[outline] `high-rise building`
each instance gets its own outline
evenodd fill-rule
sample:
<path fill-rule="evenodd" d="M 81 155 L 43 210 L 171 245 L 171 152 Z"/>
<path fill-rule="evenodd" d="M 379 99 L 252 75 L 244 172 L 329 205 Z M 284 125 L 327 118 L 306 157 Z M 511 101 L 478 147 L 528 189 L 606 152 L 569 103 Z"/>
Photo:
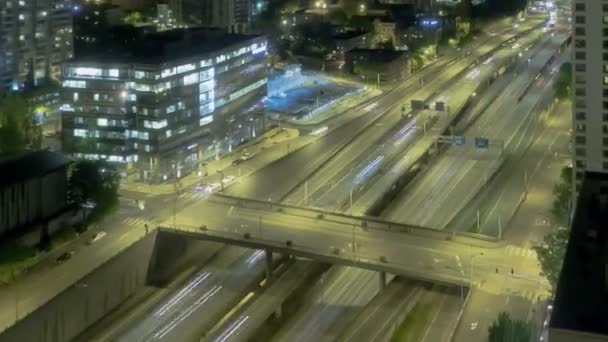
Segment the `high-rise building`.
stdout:
<path fill-rule="evenodd" d="M 117 40 L 114 46 L 108 46 L 78 56 L 63 65 L 62 115 L 64 150 L 77 158 L 102 159 L 124 165 L 126 170 L 138 170 L 142 180 L 159 181 L 181 176 L 201 169 L 203 162 L 230 151 L 235 146 L 254 137 L 264 129 L 263 112 L 259 111 L 261 101 L 266 92 L 266 39 L 262 36 L 227 34 L 219 29 L 190 28 L 170 30 Z"/>
<path fill-rule="evenodd" d="M 253 16 L 263 5 L 263 0 L 184 0 L 184 6 L 185 20 L 198 23 L 207 27 L 215 27 L 224 29 L 229 32 L 238 33 L 250 33 Z"/>
<path fill-rule="evenodd" d="M 574 46 L 572 59 L 573 69 L 573 121 L 572 144 L 575 185 L 577 191 L 585 171 L 601 172 L 608 173 L 608 49 L 608 45 L 605 40 L 608 36 L 608 1 L 598 1 L 574 0 L 572 17 Z"/>
<path fill-rule="evenodd" d="M 608 174 L 602 173 L 587 172 L 580 188 L 562 268 L 557 286 L 553 308 L 549 307 L 550 319 L 548 336 L 545 340 L 553 342 L 593 342 L 608 341 L 608 326 L 606 322 L 608 311 L 608 235 L 606 229 L 606 223 L 608 219 Z M 562 227 L 564 235 L 569 232 Z M 587 2 L 593 4 L 596 0 L 591 0 Z"/>
<path fill-rule="evenodd" d="M 61 63 L 73 56 L 72 12 L 74 8 L 68 0 L 1 0 L 0 5 L 0 89 L 11 88 L 15 90 L 30 81 L 34 86 L 39 82 L 48 78 L 59 79 Z"/>

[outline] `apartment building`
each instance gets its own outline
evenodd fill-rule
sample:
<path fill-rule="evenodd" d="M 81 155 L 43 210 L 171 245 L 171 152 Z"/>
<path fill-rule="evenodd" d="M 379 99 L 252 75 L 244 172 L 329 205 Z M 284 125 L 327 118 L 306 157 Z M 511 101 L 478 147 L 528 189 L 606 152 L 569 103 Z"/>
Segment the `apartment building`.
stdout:
<path fill-rule="evenodd" d="M 0 88 L 17 90 L 27 83 L 34 85 L 48 78 L 59 79 L 61 63 L 73 56 L 73 44 L 72 13 L 77 7 L 67 0 L 1 0 L 0 5 Z"/>

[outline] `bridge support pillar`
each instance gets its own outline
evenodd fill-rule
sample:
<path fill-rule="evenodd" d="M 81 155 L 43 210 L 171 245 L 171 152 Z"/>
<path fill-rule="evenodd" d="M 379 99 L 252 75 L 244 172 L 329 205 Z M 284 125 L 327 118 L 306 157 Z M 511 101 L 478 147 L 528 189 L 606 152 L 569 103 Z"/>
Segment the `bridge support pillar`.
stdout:
<path fill-rule="evenodd" d="M 379 279 L 379 288 L 380 290 L 384 290 L 385 289 L 387 284 L 386 277 L 386 272 L 381 272 L 383 271 L 379 272 L 378 271 Z"/>
<path fill-rule="evenodd" d="M 265 251 L 265 268 L 266 284 L 271 279 L 272 273 L 272 268 L 273 258 L 272 251 L 271 251 L 267 249 Z"/>

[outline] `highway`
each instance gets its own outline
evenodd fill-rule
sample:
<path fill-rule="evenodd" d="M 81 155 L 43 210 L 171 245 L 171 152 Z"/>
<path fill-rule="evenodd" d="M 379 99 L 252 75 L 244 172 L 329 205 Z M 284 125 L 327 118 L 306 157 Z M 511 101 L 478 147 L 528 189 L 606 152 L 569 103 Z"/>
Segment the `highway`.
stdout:
<path fill-rule="evenodd" d="M 353 159 L 376 141 L 380 141 L 400 119 L 400 110 L 401 104 L 408 104 L 410 99 L 423 99 L 440 90 L 444 83 L 468 66 L 470 62 L 492 50 L 496 45 L 513 37 L 517 32 L 511 29 L 509 33 L 496 36 L 492 42 L 483 43 L 472 50 L 470 55 L 458 61 L 451 61 L 446 65 L 439 67 L 434 65 L 414 75 L 400 86 L 394 90 L 382 96 L 374 102 L 355 107 L 352 111 L 361 115 L 343 124 L 328 127 L 328 133 L 316 141 L 255 173 L 242 179 L 236 184 L 227 189 L 225 193 L 243 197 L 279 201 L 285 199 L 298 184 L 301 188 L 304 182 L 313 174 L 330 160 L 335 161 L 337 152 L 346 157 L 340 158 L 342 166 L 349 165 L 349 158 Z M 529 20 L 518 29 L 523 30 L 539 24 L 540 20 Z M 431 79 L 420 90 L 419 81 L 422 77 Z M 355 144 L 353 140 L 359 137 L 358 141 L 364 145 Z M 383 115 L 391 110 L 391 114 Z M 300 200 L 305 196 L 301 195 Z"/>
<path fill-rule="evenodd" d="M 167 295 L 151 312 L 145 312 L 124 327 L 122 332 L 108 339 L 115 341 L 185 341 L 194 340 L 198 335 L 213 325 L 234 303 L 239 301 L 245 291 L 256 284 L 256 280 L 262 275 L 264 267 L 264 252 L 230 246 L 221 251 L 216 258 L 206 265 L 182 287 Z"/>
<path fill-rule="evenodd" d="M 378 281 L 376 272 L 362 269 L 343 267 L 333 267 L 319 279 L 317 283 L 313 285 L 314 291 L 306 300 L 306 304 L 297 311 L 295 315 L 291 317 L 287 324 L 277 332 L 272 341 L 334 341 L 342 331 L 357 315 L 370 300 L 375 296 L 379 289 L 368 285 L 369 282 Z"/>
<path fill-rule="evenodd" d="M 526 100 L 519 102 L 522 91 L 531 81 L 541 85 L 544 80 L 535 80 L 536 75 L 553 55 L 566 36 L 558 34 L 554 37 L 550 37 L 551 43 L 534 52 L 527 67 L 516 75 L 498 97 L 477 121 L 462 134 L 469 142 L 467 146 L 450 146 L 444 156 L 417 177 L 404 191 L 404 195 L 385 213 L 390 220 L 437 229 L 444 229 L 452 220 L 478 192 L 501 166 L 504 160 L 503 149 L 509 154 L 516 148 L 525 147 L 517 137 L 525 137 L 529 135 L 527 131 L 529 126 L 535 119 L 531 113 L 543 87 L 532 87 L 532 91 L 526 95 Z M 473 146 L 475 137 L 483 137 L 492 142 L 488 149 L 480 149 Z M 471 227 L 461 227 L 465 230 Z"/>
<path fill-rule="evenodd" d="M 416 121 L 409 121 L 402 128 L 392 129 L 398 123 L 403 121 L 400 116 L 400 109 L 397 105 L 397 109 L 393 110 L 392 116 L 387 115 L 381 118 L 375 123 L 375 129 L 364 133 L 348 145 L 345 150 L 333 157 L 329 164 L 336 164 L 339 175 L 341 170 L 347 170 L 346 175 L 342 174 L 337 177 L 344 177 L 332 186 L 333 190 L 338 182 L 341 185 L 348 184 L 352 181 L 358 179 L 362 184 L 366 181 L 365 174 L 366 165 L 356 158 L 358 157 L 371 155 L 360 146 L 370 146 L 370 136 L 378 135 L 379 127 L 387 126 L 389 131 L 385 128 L 378 139 L 379 140 L 388 135 L 392 138 L 388 143 L 382 143 L 391 147 L 394 152 L 398 152 L 401 144 L 407 145 L 409 139 L 414 138 L 410 135 L 414 130 Z M 341 204 L 344 199 L 344 193 L 348 194 L 349 190 L 343 191 L 334 191 L 333 196 L 327 196 L 329 192 L 321 192 L 312 185 L 306 184 L 293 192 L 288 192 L 283 196 L 284 202 L 289 203 L 305 204 L 334 210 L 341 209 Z M 286 327 L 286 331 L 292 331 L 289 335 L 294 335 L 294 330 L 296 331 L 307 325 L 302 322 L 306 321 L 310 323 L 307 324 L 315 324 L 314 321 L 321 320 L 330 327 L 334 323 L 345 324 L 343 319 L 338 319 L 338 314 L 333 312 L 329 313 L 321 306 L 310 306 L 305 313 L 303 308 L 299 313 L 299 320 L 292 321 L 290 325 Z M 342 270 L 345 274 L 344 279 L 348 279 L 347 283 L 356 283 L 361 285 L 360 292 L 374 294 L 378 291 L 377 282 L 372 281 L 371 272 L 367 271 L 364 272 L 357 270 L 345 268 L 334 268 L 334 270 Z M 420 92 L 415 95 L 426 94 L 432 95 L 439 88 L 444 88 L 447 93 L 449 88 L 445 88 L 448 83 L 447 80 L 460 73 L 471 62 L 463 61 L 462 64 L 454 68 L 453 74 L 447 74 L 445 79 L 440 79 L 436 82 L 441 86 L 433 88 L 428 83 L 424 90 L 428 87 L 436 90 L 425 93 Z M 319 175 L 328 175 L 336 177 L 335 173 L 327 172 L 322 169 L 315 173 L 315 177 L 311 178 L 317 184 L 331 184 L 330 180 L 324 179 Z M 475 89 L 479 82 L 476 76 L 466 78 L 470 86 L 461 91 L 465 98 L 472 92 L 466 89 Z M 414 117 L 420 122 L 419 127 L 422 127 L 424 121 L 431 121 L 433 113 L 426 111 Z M 242 197 L 245 189 L 250 191 L 251 189 L 237 186 L 229 189 L 229 193 L 237 193 Z M 355 172 L 351 169 L 348 173 L 348 167 L 343 166 L 347 165 L 351 166 L 358 163 L 362 166 L 362 170 Z M 345 286 L 340 286 L 341 292 L 336 296 L 348 296 L 345 292 Z M 268 196 L 269 200 L 279 197 L 276 192 Z M 489 67 L 483 69 L 489 75 L 494 71 Z M 308 197 L 308 189 L 313 187 L 311 197 Z M 371 161 L 378 160 L 376 154 Z M 260 198 L 266 198 L 266 194 L 262 194 Z M 317 197 L 313 196 L 316 193 L 322 193 Z M 332 169 L 331 165 L 329 167 L 325 166 L 322 168 Z M 531 42 L 534 38 L 526 37 Z M 339 330 L 334 327 L 331 331 Z M 371 300 L 372 295 L 366 300 Z M 389 117 L 390 121 L 384 119 Z M 276 185 L 273 190 L 277 190 Z M 301 332 L 305 334 L 311 332 Z M 510 49 L 503 49 L 506 50 L 510 52 Z M 444 97 L 443 100 L 449 100 Z M 345 160 L 340 156 L 344 156 Z M 347 178 L 351 175 L 351 179 Z"/>
<path fill-rule="evenodd" d="M 391 326 L 398 325 L 399 316 L 404 317 L 411 311 L 420 297 L 423 291 L 422 284 L 404 279 L 394 278 L 388 286 L 381 292 L 373 298 L 370 302 L 349 325 L 348 327 L 340 332 L 336 341 L 345 342 L 356 342 L 379 341 L 387 338 L 390 339 L 392 331 Z"/>
<path fill-rule="evenodd" d="M 6 308 L 13 307 L 16 301 L 21 316 L 31 311 L 69 285 L 100 263 L 116 254 L 120 250 L 125 248 L 145 234 L 144 223 L 155 224 L 159 218 L 171 217 L 170 200 L 169 196 L 148 201 L 146 214 L 142 215 L 137 208 L 128 209 L 130 212 L 108 219 L 101 227 L 108 232 L 108 237 L 91 247 L 78 247 L 78 257 L 66 264 L 36 273 L 20 282 L 19 285 L 6 290 L 0 300 Z M 413 79 L 388 96 L 382 98 L 383 102 L 376 105 L 372 104 L 356 109 L 363 113 L 370 112 L 371 116 L 366 114 L 348 124 L 340 125 L 327 136 L 323 138 L 302 153 L 294 153 L 283 160 L 299 160 L 289 168 L 292 172 L 285 173 L 283 169 L 279 174 L 288 174 L 294 177 L 268 177 L 262 182 L 242 182 L 233 188 L 236 193 L 240 192 L 238 186 L 246 187 L 243 193 L 260 191 L 264 193 L 260 198 L 280 198 L 287 190 L 278 191 L 277 196 L 273 194 L 275 188 L 288 188 L 287 184 L 297 180 L 298 175 L 306 175 L 317 166 L 330 157 L 337 147 L 349 141 L 358 127 L 364 130 L 362 124 L 391 104 L 418 85 Z M 0 318 L 3 327 L 9 327 L 15 320 L 13 309 L 3 311 Z M 436 69 L 430 68 L 421 74 L 422 77 L 434 78 L 441 70 L 441 66 Z M 486 44 L 473 52 L 473 56 L 482 54 L 491 49 L 491 44 Z M 179 200 L 177 206 L 182 206 L 184 201 Z M 20 294 L 15 301 L 14 293 Z M 501 39 L 501 35 L 497 35 L 496 39 Z M 527 26 L 521 25 L 520 30 Z M 532 26 L 531 20 L 527 25 Z"/>
<path fill-rule="evenodd" d="M 280 308 L 285 299 L 291 295 L 293 291 L 306 284 L 310 279 L 320 272 L 321 265 L 315 263 L 307 260 L 298 260 L 291 264 L 286 264 L 287 269 L 275 279 L 271 280 L 269 285 L 259 289 L 252 299 L 234 314 L 221 321 L 212 329 L 204 335 L 204 341 L 211 341 L 220 342 L 229 341 L 233 342 L 242 341 L 248 341 L 250 336 L 254 334 L 259 327 L 263 325 L 266 319 Z"/>

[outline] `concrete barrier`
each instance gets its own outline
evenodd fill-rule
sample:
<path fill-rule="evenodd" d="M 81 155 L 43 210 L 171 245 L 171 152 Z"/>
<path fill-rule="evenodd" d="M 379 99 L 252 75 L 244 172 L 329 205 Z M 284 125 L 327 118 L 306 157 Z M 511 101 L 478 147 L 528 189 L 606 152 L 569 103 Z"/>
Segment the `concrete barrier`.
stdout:
<path fill-rule="evenodd" d="M 146 283 L 150 259 L 154 249 L 157 233 L 154 231 L 95 270 L 67 289 L 43 306 L 36 310 L 0 335 L 0 342 L 26 341 L 31 342 L 59 342 L 72 340 L 85 329 L 116 307 Z M 66 263 L 63 267 L 69 267 Z"/>
<path fill-rule="evenodd" d="M 146 236 L 100 266 L 7 330 L 0 334 L 0 342 L 26 341 L 31 342 L 57 342 L 72 341 L 94 324 L 116 308 L 143 287 L 150 284 L 161 284 L 169 280 L 182 270 L 208 259 L 220 249 L 222 245 L 218 243 L 189 239 L 183 236 L 159 231 L 155 229 Z M 64 266 L 69 271 L 69 261 Z"/>

